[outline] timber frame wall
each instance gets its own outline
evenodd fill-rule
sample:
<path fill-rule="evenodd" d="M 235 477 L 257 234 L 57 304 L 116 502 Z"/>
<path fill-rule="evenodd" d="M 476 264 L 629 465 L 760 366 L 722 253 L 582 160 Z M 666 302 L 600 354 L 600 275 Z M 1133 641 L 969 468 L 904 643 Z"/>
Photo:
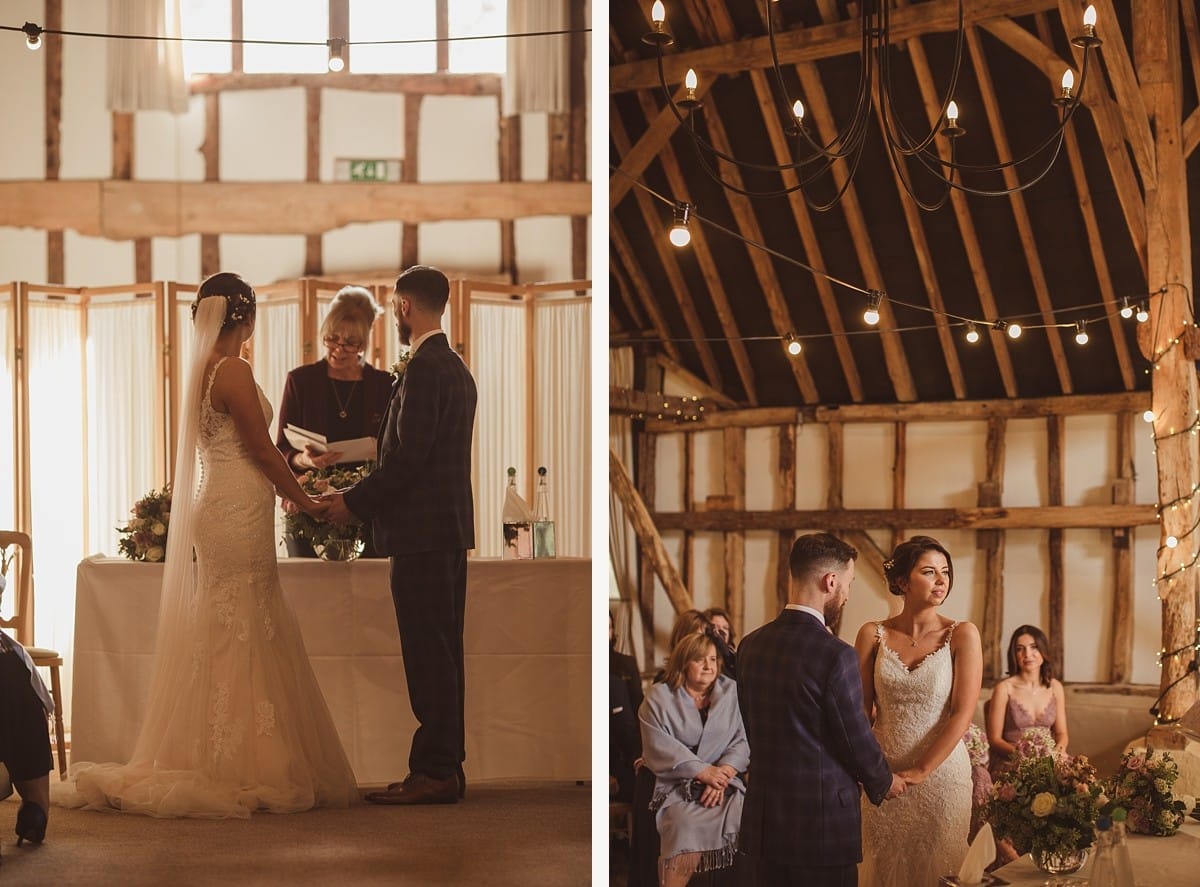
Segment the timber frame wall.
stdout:
<path fill-rule="evenodd" d="M 633 416 L 636 492 L 616 456 L 611 457 L 613 485 L 638 536 L 638 601 L 643 625 L 644 663 L 654 663 L 655 577 L 662 583 L 677 612 L 693 605 L 687 589 L 694 574 L 693 539 L 696 532 L 721 532 L 724 552 L 724 601 L 737 635 L 743 636 L 745 607 L 744 552 L 746 530 L 769 530 L 777 532 L 776 598 L 780 607 L 787 601 L 789 550 L 796 533 L 829 530 L 857 546 L 862 567 L 881 574 L 885 556 L 866 530 L 889 530 L 893 546 L 906 537 L 908 528 L 974 530 L 984 560 L 985 582 L 982 634 L 985 682 L 1004 674 L 1003 608 L 1005 592 L 1003 571 L 1006 531 L 1035 529 L 1047 533 L 1049 557 L 1049 636 L 1057 639 L 1054 667 L 1062 675 L 1065 629 L 1063 534 L 1065 529 L 1096 528 L 1110 531 L 1114 562 L 1112 595 L 1114 631 L 1109 670 L 1110 684 L 1130 683 L 1133 648 L 1133 561 L 1130 547 L 1133 528 L 1160 523 L 1155 505 L 1133 503 L 1133 429 L 1151 400 L 1148 392 L 1020 400 L 728 410 L 711 400 L 612 391 L 613 411 Z M 906 508 L 906 430 L 912 422 L 987 421 L 986 476 L 979 481 L 977 508 Z M 1065 418 L 1091 413 L 1116 417 L 1116 467 L 1108 505 L 1064 506 Z M 894 424 L 892 509 L 848 509 L 841 506 L 845 466 L 843 429 L 849 423 Z M 1003 506 L 1005 434 L 1008 419 L 1045 418 L 1048 448 L 1047 505 L 1009 508 Z M 747 511 L 745 501 L 747 429 L 773 428 L 779 436 L 778 464 L 774 466 L 785 507 L 774 511 Z M 795 510 L 797 426 L 821 422 L 828 430 L 826 507 L 821 510 Z M 660 434 L 684 434 L 684 511 L 654 511 L 656 446 Z M 695 433 L 720 430 L 724 439 L 724 493 L 696 503 L 693 492 Z M 683 531 L 679 571 L 668 560 L 659 533 L 666 530 Z"/>
<path fill-rule="evenodd" d="M 531 216 L 568 216 L 571 220 L 571 278 L 588 278 L 587 230 L 592 201 L 588 169 L 586 82 L 587 33 L 570 34 L 569 112 L 549 115 L 549 181 L 521 183 L 521 117 L 500 117 L 499 182 L 418 183 L 417 155 L 421 101 L 427 95 L 495 96 L 500 116 L 502 79 L 498 74 L 450 74 L 448 43 L 438 43 L 437 74 L 243 73 L 241 44 L 233 44 L 232 72 L 193 78 L 189 90 L 205 100 L 204 182 L 136 181 L 133 113 L 111 112 L 112 168 L 111 179 L 59 181 L 63 83 L 63 36 L 47 32 L 43 37 L 45 81 L 45 181 L 0 181 L 0 227 L 38 228 L 48 232 L 46 282 L 65 283 L 64 230 L 134 243 L 134 267 L 128 270 L 131 280 L 153 280 L 151 238 L 200 233 L 200 269 L 203 277 L 222 269 L 219 234 L 304 234 L 306 241 L 304 276 L 324 274 L 321 234 L 351 222 L 402 221 L 401 263 L 406 266 L 417 263 L 419 222 L 455 219 L 497 219 L 501 226 L 501 270 L 512 283 L 520 279 L 513 219 Z M 220 96 L 223 91 L 303 87 L 306 98 L 306 173 L 304 182 L 285 181 L 224 183 L 220 182 Z M 332 183 L 319 181 L 321 98 L 325 88 L 399 94 L 405 98 L 405 155 L 400 183 Z M 330 34 L 348 33 L 349 0 L 329 0 Z M 43 28 L 63 29 L 63 0 L 45 0 Z M 231 0 L 232 39 L 243 37 L 241 0 Z M 447 0 L 436 1 L 438 37 L 448 36 Z M 570 2 L 570 28 L 586 28 L 583 4 Z"/>

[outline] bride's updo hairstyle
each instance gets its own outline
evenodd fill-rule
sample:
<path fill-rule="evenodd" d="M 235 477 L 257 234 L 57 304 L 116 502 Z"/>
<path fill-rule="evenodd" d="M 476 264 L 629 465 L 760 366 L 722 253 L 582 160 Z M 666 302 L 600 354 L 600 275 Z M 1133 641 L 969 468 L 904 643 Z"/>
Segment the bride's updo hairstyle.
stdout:
<path fill-rule="evenodd" d="M 219 272 L 208 277 L 201 283 L 195 300 L 191 306 L 191 314 L 194 322 L 199 303 L 203 299 L 214 296 L 224 296 L 227 300 L 225 317 L 221 328 L 222 333 L 238 324 L 248 323 L 254 319 L 256 312 L 256 298 L 253 288 L 234 272 Z"/>
<path fill-rule="evenodd" d="M 932 551 L 940 553 L 945 557 L 949 571 L 949 585 L 946 596 L 953 587 L 954 571 L 951 555 L 941 543 L 929 536 L 914 536 L 897 546 L 892 555 L 883 565 L 884 573 L 889 592 L 896 596 L 904 596 L 904 591 L 899 583 L 908 577 L 922 555 Z"/>

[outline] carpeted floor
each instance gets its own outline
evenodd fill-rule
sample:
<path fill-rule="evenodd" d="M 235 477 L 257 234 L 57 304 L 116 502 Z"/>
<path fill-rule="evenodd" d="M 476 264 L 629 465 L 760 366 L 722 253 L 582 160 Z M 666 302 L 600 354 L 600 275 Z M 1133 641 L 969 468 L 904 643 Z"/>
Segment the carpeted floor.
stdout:
<path fill-rule="evenodd" d="M 591 787 L 556 783 L 492 783 L 470 786 L 468 800 L 457 805 L 404 808 L 364 805 L 347 810 L 320 810 L 290 815 L 257 814 L 247 821 L 158 820 L 145 817 L 53 808 L 45 844 L 16 848 L 13 827 L 18 804 L 0 802 L 0 882 L 27 887 L 46 885 L 116 885 L 120 887 L 210 885 L 290 885 L 312 883 L 327 885 L 439 885 L 462 884 L 524 887 L 582 885 L 591 882 Z"/>

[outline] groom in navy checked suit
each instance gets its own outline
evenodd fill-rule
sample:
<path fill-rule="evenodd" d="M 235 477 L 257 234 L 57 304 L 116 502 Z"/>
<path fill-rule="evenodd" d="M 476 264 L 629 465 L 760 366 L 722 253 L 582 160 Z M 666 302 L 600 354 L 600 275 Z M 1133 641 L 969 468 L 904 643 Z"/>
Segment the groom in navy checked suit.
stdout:
<path fill-rule="evenodd" d="M 401 343 L 413 346 L 405 373 L 395 388 L 382 425 L 377 470 L 344 494 L 331 496 L 330 519 L 343 521 L 353 515 L 370 521 L 377 552 L 390 557 L 390 585 L 396 611 L 411 708 L 419 724 L 411 744 L 408 777 L 366 797 L 373 803 L 404 805 L 454 803 L 466 793 L 462 764 L 465 758 L 463 637 L 466 585 L 466 552 L 475 546 L 471 469 L 472 433 L 478 392 L 469 370 L 448 342 L 440 324 L 449 296 L 448 278 L 436 268 L 414 265 L 398 275 L 392 307 Z"/>
<path fill-rule="evenodd" d="M 850 887 L 857 884 L 857 863 L 861 861 L 860 785 L 874 805 L 903 792 L 906 783 L 890 771 L 864 714 L 861 677 L 854 648 L 831 634 L 827 626 L 844 606 L 854 574 L 856 548 L 824 532 L 796 538 L 789 559 L 790 575 L 789 602 L 778 618 L 746 636 L 738 649 L 738 698 L 752 755 L 739 840 L 744 885 L 803 885 L 807 887 Z"/>

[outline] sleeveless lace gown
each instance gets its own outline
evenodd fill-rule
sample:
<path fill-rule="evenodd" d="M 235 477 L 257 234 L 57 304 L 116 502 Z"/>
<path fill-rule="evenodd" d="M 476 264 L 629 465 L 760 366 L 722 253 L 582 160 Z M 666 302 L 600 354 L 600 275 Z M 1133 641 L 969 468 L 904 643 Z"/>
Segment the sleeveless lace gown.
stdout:
<path fill-rule="evenodd" d="M 157 735 L 139 737 L 139 749 L 148 738 L 153 744 L 153 761 L 80 766 L 72 775 L 84 804 L 161 817 L 247 818 L 252 811 L 297 812 L 317 806 L 345 807 L 357 801 L 356 782 L 308 659 L 295 617 L 281 594 L 273 535 L 274 487 L 248 457 L 231 417 L 213 410 L 209 397 L 219 363 L 209 378 L 200 404 L 199 443 L 201 475 L 194 516 L 197 575 L 190 647 L 166 652 L 176 658 L 175 687 L 149 704 L 160 716 L 146 715 Z M 269 425 L 271 408 L 259 388 L 259 398 Z"/>
<path fill-rule="evenodd" d="M 940 875 L 957 873 L 966 853 L 972 801 L 971 765 L 965 744 L 958 742 L 949 756 L 919 785 L 909 787 L 905 794 L 878 807 L 862 799 L 863 860 L 858 872 L 860 887 L 910 887 L 937 884 Z M 953 666 L 950 648 L 951 625 L 941 646 L 909 670 L 896 652 L 887 646 L 881 623 L 875 632 L 878 643 L 874 671 L 877 716 L 873 729 L 887 761 L 895 772 L 914 765 L 940 722 L 948 714 L 953 680 Z"/>

